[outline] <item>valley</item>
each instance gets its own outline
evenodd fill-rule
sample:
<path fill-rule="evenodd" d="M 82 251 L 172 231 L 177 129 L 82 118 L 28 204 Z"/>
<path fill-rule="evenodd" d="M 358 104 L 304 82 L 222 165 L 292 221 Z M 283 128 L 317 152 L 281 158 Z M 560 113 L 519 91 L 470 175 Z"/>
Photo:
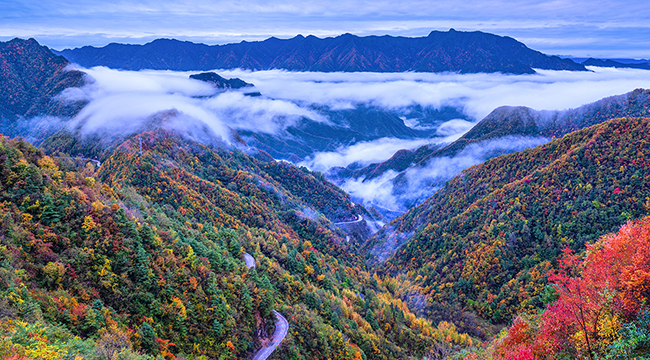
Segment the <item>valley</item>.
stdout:
<path fill-rule="evenodd" d="M 650 215 L 650 73 L 643 68 L 598 67 L 544 55 L 508 37 L 452 30 L 420 38 L 340 36 L 322 39 L 312 36 L 215 46 L 160 39 L 145 45 L 112 44 L 102 48 L 85 47 L 54 53 L 32 39 L 0 42 L 0 122 L 0 359 L 101 359 L 484 359 L 609 357 L 646 353 L 649 342 L 639 335 L 648 330 L 646 302 L 650 285 L 645 255 L 629 249 L 648 247 L 647 220 Z M 596 326 L 584 326 L 571 306 L 580 308 Z M 478 58 L 457 55 L 477 48 Z"/>

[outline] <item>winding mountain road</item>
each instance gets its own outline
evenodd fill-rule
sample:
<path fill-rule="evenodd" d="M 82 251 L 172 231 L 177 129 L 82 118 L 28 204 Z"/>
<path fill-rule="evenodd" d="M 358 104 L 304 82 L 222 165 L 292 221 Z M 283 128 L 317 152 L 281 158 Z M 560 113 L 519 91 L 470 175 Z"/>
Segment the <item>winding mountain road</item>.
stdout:
<path fill-rule="evenodd" d="M 253 356 L 252 360 L 263 360 L 267 359 L 280 344 L 283 339 L 287 336 L 288 330 L 288 323 L 286 319 L 283 315 L 273 309 L 273 312 L 276 318 L 275 325 L 275 330 L 273 335 L 271 344 L 267 346 L 262 348 Z"/>
<path fill-rule="evenodd" d="M 246 265 L 248 269 L 253 268 L 255 268 L 255 260 L 253 256 L 247 253 L 244 253 L 244 258 Z"/>
<path fill-rule="evenodd" d="M 349 224 L 358 223 L 364 220 L 362 216 L 363 215 L 356 215 L 359 217 L 356 220 L 347 222 L 341 222 L 333 223 L 336 225 L 340 225 Z"/>
<path fill-rule="evenodd" d="M 267 359 L 280 344 L 283 339 L 287 336 L 289 326 L 287 321 L 282 314 L 274 310 L 273 309 L 273 313 L 276 319 L 275 324 L 275 330 L 273 334 L 271 343 L 267 346 L 260 348 L 257 353 L 253 356 L 252 360 L 263 360 Z M 247 268 L 255 268 L 255 260 L 253 256 L 247 253 L 244 253 L 244 258 Z"/>

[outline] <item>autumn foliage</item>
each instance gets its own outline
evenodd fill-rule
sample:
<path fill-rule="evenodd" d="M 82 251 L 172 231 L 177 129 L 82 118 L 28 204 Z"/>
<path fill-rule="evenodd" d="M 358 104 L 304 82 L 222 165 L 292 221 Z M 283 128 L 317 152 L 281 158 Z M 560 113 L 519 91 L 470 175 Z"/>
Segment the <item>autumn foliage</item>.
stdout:
<path fill-rule="evenodd" d="M 614 358 L 647 354 L 650 349 L 648 314 L 648 301 L 650 297 L 650 216 L 623 226 L 618 233 L 606 236 L 589 246 L 582 257 L 566 249 L 558 264 L 558 269 L 548 275 L 557 299 L 540 314 L 519 316 L 495 344 L 494 358 L 501 359 L 584 358 L 593 359 L 607 356 Z"/>
<path fill-rule="evenodd" d="M 308 170 L 260 160 L 233 149 L 211 147 L 184 140 L 170 132 L 143 133 L 143 156 L 128 139 L 97 169 L 48 156 L 24 141 L 0 137 L 0 359 L 14 354 L 35 359 L 93 358 L 150 360 L 155 358 L 218 359 L 249 359 L 273 330 L 273 310 L 278 310 L 289 320 L 290 332 L 273 356 L 295 359 L 355 359 L 401 359 L 421 355 L 440 342 L 460 348 L 471 345 L 471 339 L 448 324 L 435 324 L 417 315 L 388 289 L 394 280 L 376 277 L 366 270 L 363 259 L 344 239 L 345 234 L 329 221 L 348 211 L 365 211 L 359 206 L 352 207 L 347 195 Z M 256 267 L 249 270 L 242 259 L 244 250 L 255 257 Z"/>
<path fill-rule="evenodd" d="M 396 219 L 377 233 L 368 243 L 369 258 L 384 273 L 399 277 L 406 276 L 399 284 L 410 284 L 408 289 L 404 288 L 404 298 L 419 299 L 417 295 L 430 298 L 426 310 L 431 319 L 453 321 L 464 331 L 480 337 L 491 338 L 489 325 L 476 324 L 483 318 L 493 324 L 506 324 L 521 311 L 529 311 L 544 307 L 544 290 L 548 282 L 547 272 L 553 267 L 565 247 L 581 254 L 586 245 L 617 229 L 631 219 L 638 219 L 650 213 L 650 121 L 646 118 L 620 118 L 581 130 L 535 148 L 495 158 L 465 170 L 424 203 Z M 384 248 L 395 249 L 394 254 L 381 254 Z M 388 246 L 384 244 L 405 244 L 400 247 Z M 384 262 L 377 261 L 382 256 L 389 258 Z"/>

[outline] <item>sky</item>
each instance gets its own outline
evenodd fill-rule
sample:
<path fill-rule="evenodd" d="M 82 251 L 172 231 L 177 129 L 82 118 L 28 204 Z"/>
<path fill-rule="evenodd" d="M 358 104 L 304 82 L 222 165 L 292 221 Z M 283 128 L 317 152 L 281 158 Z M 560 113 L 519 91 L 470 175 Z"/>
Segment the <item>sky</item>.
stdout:
<path fill-rule="evenodd" d="M 0 0 L 0 40 L 4 41 L 16 37 L 35 38 L 41 43 L 57 50 L 85 45 L 102 46 L 112 42 L 141 44 L 162 37 L 212 44 L 262 40 L 271 36 L 289 38 L 299 34 L 326 37 L 349 33 L 360 35 L 426 36 L 432 30 L 482 31 L 513 37 L 530 47 L 548 54 L 582 57 L 650 59 L 650 8 L 645 0 L 474 0 L 452 1 L 426 0 L 302 0 L 298 1 L 244 0 L 227 1 L 203 0 L 100 1 L 96 0 L 73 1 L 69 0 Z"/>

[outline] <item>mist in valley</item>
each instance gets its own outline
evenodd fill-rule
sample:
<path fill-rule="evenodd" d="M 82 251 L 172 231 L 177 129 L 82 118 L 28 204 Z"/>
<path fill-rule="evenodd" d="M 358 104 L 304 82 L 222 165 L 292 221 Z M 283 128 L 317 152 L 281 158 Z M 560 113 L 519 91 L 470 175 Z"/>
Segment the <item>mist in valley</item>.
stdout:
<path fill-rule="evenodd" d="M 650 71 L 630 69 L 590 68 L 591 72 L 541 71 L 532 75 L 428 73 L 320 73 L 277 71 L 214 70 L 226 78 L 236 77 L 253 84 L 261 96 L 249 96 L 251 89 L 226 91 L 188 77 L 195 72 L 153 71 L 122 71 L 98 67 L 90 69 L 76 68 L 87 73 L 87 84 L 80 88 L 69 88 L 58 96 L 62 102 L 88 102 L 78 115 L 66 123 L 69 130 L 76 129 L 82 137 L 127 137 L 152 124 L 152 119 L 164 114 L 165 121 L 154 122 L 159 126 L 191 134 L 198 126 L 226 144 L 235 144 L 234 132 L 246 134 L 243 138 L 254 148 L 262 135 L 272 143 L 306 144 L 299 156 L 285 159 L 328 175 L 332 168 L 356 168 L 385 161 L 402 149 L 414 150 L 422 146 L 441 147 L 459 138 L 494 109 L 502 105 L 525 106 L 542 110 L 573 108 L 609 96 L 650 87 Z M 516 137 L 473 144 L 454 156 L 436 158 L 400 173 L 390 170 L 373 179 L 329 177 L 357 201 L 384 210 L 393 217 L 424 200 L 462 170 L 494 156 L 534 147 L 549 140 L 545 138 Z M 393 123 L 387 130 L 363 133 L 364 138 L 355 137 L 355 123 L 340 114 L 360 107 L 386 113 Z M 321 145 L 314 139 L 310 144 L 299 134 L 308 127 L 325 130 L 329 139 Z M 48 123 L 57 124 L 56 119 L 47 118 Z M 348 135 L 336 138 L 339 131 Z"/>

